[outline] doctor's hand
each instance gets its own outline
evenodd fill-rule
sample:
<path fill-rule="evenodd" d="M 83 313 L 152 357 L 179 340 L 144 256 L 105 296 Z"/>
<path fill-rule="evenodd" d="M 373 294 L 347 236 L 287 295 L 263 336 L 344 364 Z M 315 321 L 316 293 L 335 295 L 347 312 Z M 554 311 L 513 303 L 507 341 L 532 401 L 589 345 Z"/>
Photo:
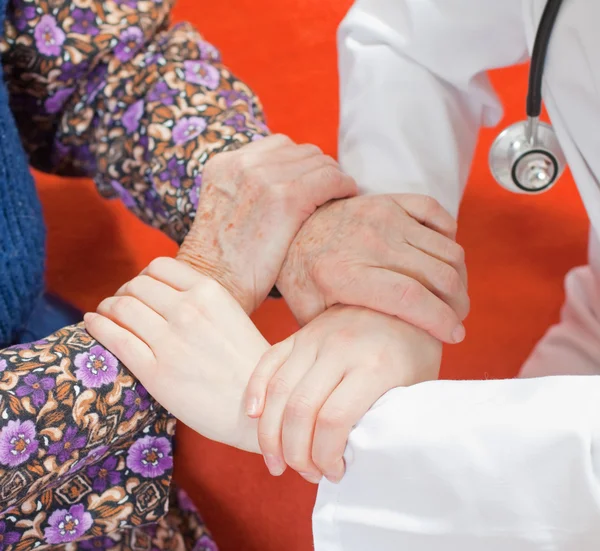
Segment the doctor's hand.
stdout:
<path fill-rule="evenodd" d="M 336 303 L 364 307 L 397 317 L 428 332 L 444 342 L 455 343 L 464 340 L 465 332 L 462 323 L 470 308 L 463 248 L 456 243 L 456 221 L 433 199 L 424 195 L 398 195 L 361 196 L 329 203 L 321 207 L 305 222 L 290 248 L 276 285 L 302 326 Z"/>
<path fill-rule="evenodd" d="M 249 314 L 263 302 L 274 285 L 288 250 L 301 225 L 319 206 L 330 200 L 356 195 L 357 189 L 354 180 L 342 172 L 337 162 L 313 145 L 297 145 L 287 136 L 273 135 L 233 151 L 220 153 L 209 160 L 204 169 L 199 204 L 195 220 L 177 256 L 198 271 L 215 279 L 227 289 Z"/>
<path fill-rule="evenodd" d="M 281 475 L 288 464 L 310 482 L 317 483 L 323 475 L 333 482 L 341 480 L 345 470 L 343 455 L 351 430 L 378 399 L 392 388 L 410 385 L 439 378 L 442 343 L 425 332 L 397 318 L 363 308 L 347 306 L 334 306 L 289 338 L 271 348 L 263 357 L 251 377 L 246 395 L 246 411 L 251 418 L 259 418 L 258 435 L 260 447 L 270 472 L 276 476 Z"/>
<path fill-rule="evenodd" d="M 103 301 L 95 313 L 87 313 L 84 319 L 87 331 L 124 363 L 161 405 L 194 430 L 207 438 L 248 451 L 260 453 L 257 440 L 257 422 L 245 416 L 243 396 L 252 370 L 269 346 L 240 306 L 222 286 L 183 263 L 169 258 L 160 258 L 153 261 L 140 275 L 123 286 L 115 295 Z"/>

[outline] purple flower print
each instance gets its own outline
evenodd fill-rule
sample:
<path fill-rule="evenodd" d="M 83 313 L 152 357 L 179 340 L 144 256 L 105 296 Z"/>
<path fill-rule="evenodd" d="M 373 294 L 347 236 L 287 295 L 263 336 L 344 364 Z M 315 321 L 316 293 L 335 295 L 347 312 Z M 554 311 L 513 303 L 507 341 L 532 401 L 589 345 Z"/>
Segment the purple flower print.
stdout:
<path fill-rule="evenodd" d="M 45 108 L 48 113 L 53 114 L 57 113 L 61 111 L 64 105 L 71 95 L 75 89 L 74 87 L 70 87 L 66 88 L 60 89 L 53 95 L 46 99 L 45 104 Z"/>
<path fill-rule="evenodd" d="M 16 395 L 21 398 L 25 396 L 31 396 L 32 402 L 35 407 L 40 407 L 46 401 L 47 393 L 50 390 L 55 387 L 55 380 L 50 377 L 39 378 L 37 374 L 31 373 L 24 378 L 16 391 Z"/>
<path fill-rule="evenodd" d="M 34 31 L 34 35 L 37 47 L 41 54 L 50 57 L 56 57 L 60 55 L 62 46 L 65 40 L 65 33 L 58 27 L 55 19 L 52 15 L 46 14 L 41 19 Z"/>
<path fill-rule="evenodd" d="M 80 34 L 91 36 L 96 36 L 99 32 L 99 28 L 95 25 L 96 21 L 96 16 L 92 10 L 77 8 L 73 10 L 72 15 L 74 22 L 71 28 L 73 32 Z"/>
<path fill-rule="evenodd" d="M 204 86 L 212 90 L 216 89 L 218 87 L 220 80 L 220 72 L 212 65 L 203 61 L 185 61 L 184 64 L 185 76 L 185 80 L 190 83 Z"/>
<path fill-rule="evenodd" d="M 9 545 L 17 543 L 20 539 L 20 534 L 16 532 L 6 532 L 6 524 L 4 521 L 0 521 L 0 551 L 4 551 L 5 548 Z"/>
<path fill-rule="evenodd" d="M 27 22 L 35 18 L 36 14 L 35 4 L 32 2 L 27 2 L 24 0 L 15 0 L 13 4 L 14 5 L 13 12 L 13 19 L 16 23 L 14 24 L 19 31 L 23 31 L 27 26 Z"/>
<path fill-rule="evenodd" d="M 0 433 L 0 463 L 9 467 L 15 467 L 27 461 L 34 452 L 38 451 L 38 442 L 36 438 L 35 424 L 31 421 L 22 422 L 18 420 L 10 420 Z"/>
<path fill-rule="evenodd" d="M 121 479 L 121 473 L 115 470 L 119 461 L 115 456 L 110 456 L 100 465 L 95 465 L 89 466 L 86 470 L 86 474 L 93 482 L 92 489 L 97 492 L 102 493 L 109 487 L 115 486 Z"/>
<path fill-rule="evenodd" d="M 8 365 L 5 359 L 0 359 L 0 372 L 1 372 L 5 371 L 8 366 Z"/>
<path fill-rule="evenodd" d="M 127 467 L 135 473 L 148 478 L 153 478 L 161 476 L 169 469 L 173 467 L 173 460 L 171 456 L 171 446 L 169 441 L 163 437 L 158 437 L 148 436 L 136 441 L 129 450 L 127 458 Z"/>
<path fill-rule="evenodd" d="M 148 95 L 148 101 L 153 102 L 159 102 L 163 105 L 173 105 L 174 101 L 174 97 L 178 95 L 178 91 L 176 90 L 170 89 L 166 82 L 160 80 L 152 89 Z"/>
<path fill-rule="evenodd" d="M 182 511 L 187 512 L 196 512 L 197 509 L 194 503 L 186 492 L 179 487 L 177 490 L 177 499 L 179 507 Z"/>
<path fill-rule="evenodd" d="M 60 67 L 60 73 L 57 79 L 62 82 L 67 82 L 73 80 L 78 80 L 84 76 L 88 66 L 83 63 L 78 63 L 64 62 Z"/>
<path fill-rule="evenodd" d="M 225 124 L 234 128 L 236 132 L 242 132 L 247 130 L 246 120 L 244 116 L 240 113 L 236 113 L 236 114 L 230 117 L 224 121 L 224 125 Z"/>
<path fill-rule="evenodd" d="M 117 2 L 118 4 L 127 6 L 131 8 L 136 8 L 137 6 L 138 0 L 117 0 Z"/>
<path fill-rule="evenodd" d="M 100 64 L 90 73 L 87 79 L 86 88 L 86 93 L 88 96 L 86 103 L 90 103 L 93 101 L 105 84 L 106 74 L 107 76 L 108 69 L 106 64 Z"/>
<path fill-rule="evenodd" d="M 135 390 L 126 389 L 124 393 L 124 403 L 128 408 L 125 414 L 125 418 L 129 420 L 138 412 L 145 411 L 150 408 L 151 404 L 150 398 L 148 392 L 139 382 Z"/>
<path fill-rule="evenodd" d="M 200 51 L 202 59 L 207 60 L 216 61 L 220 61 L 220 54 L 218 50 L 211 44 L 207 42 L 200 40 L 202 41 L 198 41 L 198 47 Z"/>
<path fill-rule="evenodd" d="M 86 443 L 86 436 L 77 436 L 78 431 L 76 427 L 68 427 L 61 440 L 53 443 L 49 447 L 47 452 L 51 455 L 56 455 L 59 462 L 62 463 L 66 462 L 72 455 L 74 451 L 78 450 L 84 447 Z"/>
<path fill-rule="evenodd" d="M 184 117 L 174 126 L 172 133 L 173 139 L 176 145 L 181 145 L 197 137 L 206 129 L 207 123 L 203 118 L 191 116 L 193 117 Z"/>
<path fill-rule="evenodd" d="M 123 115 L 122 119 L 122 123 L 126 130 L 130 134 L 134 132 L 139 128 L 139 124 L 142 117 L 144 113 L 144 100 L 138 100 L 127 109 Z"/>
<path fill-rule="evenodd" d="M 78 542 L 77 547 L 79 549 L 83 549 L 89 551 L 105 551 L 106 549 L 110 549 L 116 546 L 117 542 L 106 536 L 101 536 Z"/>
<path fill-rule="evenodd" d="M 194 186 L 189 192 L 189 199 L 195 211 L 197 209 L 199 202 L 200 189 L 202 184 L 202 174 L 198 174 L 194 180 Z"/>
<path fill-rule="evenodd" d="M 111 183 L 112 188 L 116 191 L 120 199 L 124 204 L 128 208 L 132 208 L 136 206 L 136 202 L 130 192 L 123 187 L 118 181 L 114 180 Z"/>
<path fill-rule="evenodd" d="M 221 95 L 225 100 L 228 108 L 234 105 L 236 102 L 241 100 L 245 103 L 250 103 L 251 99 L 245 94 L 232 89 L 230 90 L 226 90 L 221 93 Z"/>
<path fill-rule="evenodd" d="M 181 186 L 181 179 L 186 176 L 186 170 L 185 163 L 179 161 L 176 157 L 172 157 L 168 162 L 165 170 L 159 173 L 159 178 L 161 182 L 170 182 L 173 187 L 178 188 Z"/>
<path fill-rule="evenodd" d="M 118 360 L 108 351 L 99 345 L 94 345 L 88 352 L 82 353 L 77 355 L 74 362 L 78 369 L 74 372 L 78 379 L 82 381 L 85 386 L 92 388 L 99 388 L 103 386 L 114 382 L 118 373 Z"/>
<path fill-rule="evenodd" d="M 115 54 L 118 59 L 123 62 L 126 62 L 132 59 L 143 44 L 143 31 L 138 27 L 134 26 L 122 31 L 119 38 L 119 43 L 115 49 Z"/>
<path fill-rule="evenodd" d="M 193 551 L 218 551 L 217 547 L 213 540 L 209 536 L 205 535 L 200 538 L 200 540 L 194 545 Z"/>
<path fill-rule="evenodd" d="M 44 536 L 47 543 L 53 545 L 68 543 L 76 540 L 80 538 L 91 528 L 93 521 L 89 512 L 86 512 L 82 504 L 74 505 L 68 510 L 57 510 L 50 516 L 48 522 L 49 526 L 45 529 Z"/>

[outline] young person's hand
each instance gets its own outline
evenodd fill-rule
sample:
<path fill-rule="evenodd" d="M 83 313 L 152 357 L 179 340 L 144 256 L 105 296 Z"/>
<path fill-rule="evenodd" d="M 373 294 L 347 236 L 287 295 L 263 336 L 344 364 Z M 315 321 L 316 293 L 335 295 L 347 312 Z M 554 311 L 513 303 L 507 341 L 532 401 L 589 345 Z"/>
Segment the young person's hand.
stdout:
<path fill-rule="evenodd" d="M 271 348 L 263 357 L 251 376 L 246 396 L 246 411 L 251 418 L 259 418 L 258 434 L 260 447 L 272 475 L 281 475 L 288 464 L 310 482 L 318 482 L 324 474 L 330 481 L 340 481 L 345 471 L 343 456 L 350 431 L 378 399 L 391 388 L 410 385 L 438 378 L 441 359 L 442 344 L 427 333 L 397 318 L 363 308 L 343 306 L 334 306 L 289 338 Z"/>
<path fill-rule="evenodd" d="M 103 301 L 95 313 L 86 314 L 85 323 L 87 331 L 125 364 L 158 402 L 184 423 L 207 438 L 249 451 L 259 453 L 257 438 L 257 422 L 248 418 L 244 411 L 244 392 L 252 371 L 268 345 L 240 306 L 219 283 L 197 272 L 182 262 L 168 258 L 155 259 L 140 275 L 123 286 L 115 295 Z"/>

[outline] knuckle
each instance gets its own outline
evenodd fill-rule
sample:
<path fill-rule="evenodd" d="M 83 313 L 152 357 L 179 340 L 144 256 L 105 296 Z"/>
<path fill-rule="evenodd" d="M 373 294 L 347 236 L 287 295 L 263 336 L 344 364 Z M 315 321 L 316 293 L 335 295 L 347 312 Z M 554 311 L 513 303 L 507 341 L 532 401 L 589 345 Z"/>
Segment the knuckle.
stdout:
<path fill-rule="evenodd" d="M 294 418 L 300 420 L 310 420 L 315 414 L 316 406 L 310 398 L 304 395 L 298 394 L 291 397 L 286 407 L 285 414 L 287 418 Z"/>
<path fill-rule="evenodd" d="M 291 391 L 290 384 L 286 380 L 286 379 L 280 376 L 275 376 L 277 377 L 272 378 L 268 385 L 268 394 L 278 396 L 284 396 L 288 395 Z"/>
<path fill-rule="evenodd" d="M 259 441 L 260 447 L 262 452 L 266 454 L 270 454 L 274 452 L 278 447 L 278 437 L 276 433 L 272 431 L 264 429 L 259 428 L 257 432 L 257 436 Z"/>
<path fill-rule="evenodd" d="M 314 144 L 303 144 L 299 146 L 300 148 L 308 154 L 319 155 L 323 155 L 322 149 L 318 146 Z"/>
<path fill-rule="evenodd" d="M 336 407 L 330 407 L 324 406 L 318 416 L 317 421 L 318 428 L 329 429 L 338 429 L 346 426 L 348 418 L 348 413 L 344 408 Z"/>
<path fill-rule="evenodd" d="M 310 458 L 304 453 L 300 450 L 289 450 L 284 454 L 286 463 L 294 470 L 297 472 L 310 472 L 311 469 L 313 469 Z"/>
<path fill-rule="evenodd" d="M 449 240 L 445 253 L 450 263 L 454 266 L 462 266 L 465 262 L 465 252 L 463 247 L 457 243 L 453 241 Z"/>
<path fill-rule="evenodd" d="M 453 296 L 459 294 L 462 288 L 462 284 L 459 275 L 455 269 L 447 264 L 441 262 L 436 278 L 438 286 L 443 293 Z"/>
<path fill-rule="evenodd" d="M 190 304 L 186 302 L 182 302 L 175 310 L 174 308 L 174 314 L 172 320 L 175 325 L 181 327 L 193 327 L 197 325 L 200 318 L 198 310 Z"/>
<path fill-rule="evenodd" d="M 119 296 L 114 299 L 111 303 L 109 309 L 111 313 L 115 318 L 120 319 L 125 318 L 130 316 L 135 306 L 135 298 L 128 296 Z"/>
<path fill-rule="evenodd" d="M 396 290 L 398 298 L 398 303 L 407 308 L 411 308 L 419 303 L 423 299 L 424 289 L 420 283 L 413 279 L 409 279 L 399 284 Z"/>
<path fill-rule="evenodd" d="M 158 274 L 163 272 L 171 266 L 173 259 L 166 257 L 159 257 L 152 260 L 149 264 L 147 269 L 147 273 L 151 275 Z"/>

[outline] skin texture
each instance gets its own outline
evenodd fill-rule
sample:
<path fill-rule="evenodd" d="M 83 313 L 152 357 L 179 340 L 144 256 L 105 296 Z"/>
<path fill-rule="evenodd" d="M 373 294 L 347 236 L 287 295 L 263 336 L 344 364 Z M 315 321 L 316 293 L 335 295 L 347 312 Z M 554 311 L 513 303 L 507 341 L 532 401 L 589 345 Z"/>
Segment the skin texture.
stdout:
<path fill-rule="evenodd" d="M 306 324 L 329 307 L 338 303 L 365 307 L 398 317 L 428 332 L 440 340 L 451 343 L 459 342 L 466 336 L 461 321 L 467 316 L 469 309 L 464 251 L 456 242 L 456 222 L 434 199 L 418 195 L 382 195 L 378 196 L 362 196 L 330 203 L 320 208 L 301 228 L 286 257 L 277 285 L 301 325 Z"/>

